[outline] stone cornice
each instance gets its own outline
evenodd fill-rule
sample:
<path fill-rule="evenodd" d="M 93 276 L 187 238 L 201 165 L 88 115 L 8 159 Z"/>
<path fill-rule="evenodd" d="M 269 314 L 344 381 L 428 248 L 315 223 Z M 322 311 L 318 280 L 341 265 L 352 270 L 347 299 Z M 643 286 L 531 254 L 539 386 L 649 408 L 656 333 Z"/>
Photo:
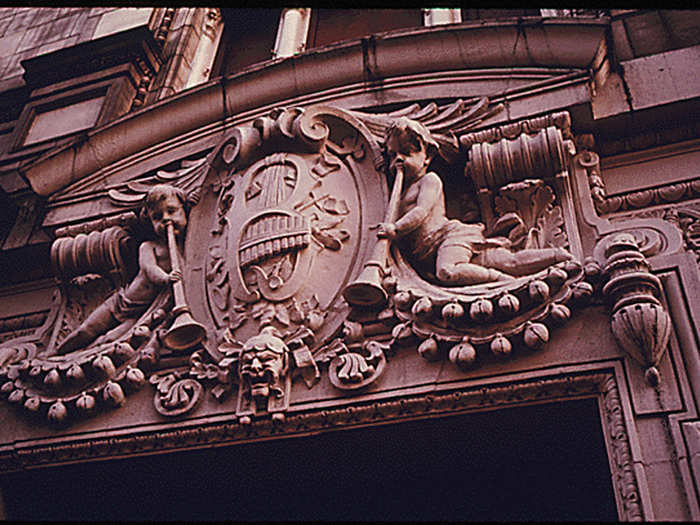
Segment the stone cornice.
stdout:
<path fill-rule="evenodd" d="M 20 169 L 36 193 L 46 196 L 98 170 L 156 144 L 264 105 L 358 82 L 364 83 L 370 88 L 387 79 L 420 73 L 476 68 L 499 68 L 508 67 L 589 68 L 604 44 L 608 20 L 564 19 L 533 19 L 463 24 L 458 26 L 423 28 L 380 34 L 311 51 L 292 57 L 265 62 L 229 77 L 220 78 L 132 113 L 107 125 L 92 130 L 68 144 L 28 163 Z M 577 46 L 567 45 L 576 40 Z"/>

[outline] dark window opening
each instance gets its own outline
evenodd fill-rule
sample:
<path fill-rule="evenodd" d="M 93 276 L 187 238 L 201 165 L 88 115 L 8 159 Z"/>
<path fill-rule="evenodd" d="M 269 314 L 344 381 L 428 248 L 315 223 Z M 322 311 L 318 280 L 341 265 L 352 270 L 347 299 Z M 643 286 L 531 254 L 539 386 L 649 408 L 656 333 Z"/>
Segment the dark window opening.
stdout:
<path fill-rule="evenodd" d="M 271 59 L 275 42 L 282 9 L 272 8 L 222 8 L 224 27 L 218 52 L 212 70 L 211 78 L 233 74 L 251 65 Z"/>
<path fill-rule="evenodd" d="M 559 520 L 614 521 L 618 519 L 596 400 L 589 399 L 400 423 L 275 441 L 106 462 L 80 464 L 6 475 L 1 480 L 8 520 L 317 520 L 332 521 L 346 520 L 555 521 Z"/>
<path fill-rule="evenodd" d="M 418 9 L 339 9 L 319 8 L 312 10 L 306 49 L 321 47 L 332 43 L 350 39 L 354 39 L 377 33 L 404 28 L 419 27 L 423 25 L 422 11 Z"/>
<path fill-rule="evenodd" d="M 540 16 L 540 9 L 508 9 L 471 8 L 467 9 L 461 9 L 462 21 L 479 20 L 484 19 L 512 18 L 534 16 Z"/>

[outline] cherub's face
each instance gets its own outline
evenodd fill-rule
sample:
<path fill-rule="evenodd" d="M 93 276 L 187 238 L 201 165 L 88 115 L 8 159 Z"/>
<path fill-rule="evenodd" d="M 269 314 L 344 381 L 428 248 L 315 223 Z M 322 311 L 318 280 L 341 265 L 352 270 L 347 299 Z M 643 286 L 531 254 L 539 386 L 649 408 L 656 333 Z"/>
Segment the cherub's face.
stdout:
<path fill-rule="evenodd" d="M 392 171 L 396 170 L 398 166 L 402 166 L 406 177 L 410 180 L 416 179 L 422 177 L 426 172 L 429 161 L 427 153 L 424 144 L 420 141 L 414 142 L 403 133 L 393 133 L 387 140 L 387 150 L 390 160 L 390 167 Z"/>
<path fill-rule="evenodd" d="M 156 203 L 155 207 L 150 211 L 149 215 L 154 231 L 159 237 L 164 238 L 167 236 L 167 224 L 172 223 L 174 226 L 175 235 L 179 236 L 184 233 L 187 221 L 186 214 L 183 206 L 179 199 L 174 195 L 168 195 L 166 198 Z"/>

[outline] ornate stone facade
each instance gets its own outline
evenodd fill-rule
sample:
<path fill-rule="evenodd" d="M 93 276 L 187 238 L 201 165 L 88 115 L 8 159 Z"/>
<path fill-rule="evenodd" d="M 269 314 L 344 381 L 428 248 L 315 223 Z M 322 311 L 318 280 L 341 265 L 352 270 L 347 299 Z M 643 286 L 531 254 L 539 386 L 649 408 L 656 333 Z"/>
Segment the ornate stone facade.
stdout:
<path fill-rule="evenodd" d="M 338 87 L 296 85 L 294 94 L 279 88 L 266 99 L 242 100 L 249 77 L 219 79 L 149 109 L 144 81 L 132 104 L 145 108 L 84 139 L 99 155 L 55 149 L 21 168 L 34 194 L 47 198 L 35 221 L 48 240 L 44 263 L 56 279 L 39 285 L 40 299 L 24 284 L 3 291 L 17 304 L 36 304 L 0 318 L 0 414 L 13 423 L 0 432 L 0 469 L 5 472 L 93 459 L 222 445 L 513 406 L 585 398 L 597 401 L 620 520 L 698 519 L 694 392 L 700 388 L 697 346 L 698 273 L 694 201 L 695 172 L 637 184 L 624 178 L 629 159 L 600 159 L 587 128 L 609 124 L 582 114 L 581 105 L 602 104 L 588 80 L 603 83 L 610 20 L 545 24 L 548 39 L 570 45 L 580 39 L 575 56 L 543 58 L 540 70 L 490 49 L 488 72 L 446 58 L 437 71 L 410 63 L 408 51 L 447 34 L 473 42 L 489 40 L 476 26 L 438 28 L 379 41 L 369 63 L 387 84 L 357 86 L 331 67 L 337 48 L 318 50 Z M 150 142 L 125 133 L 142 134 L 168 111 L 198 113 L 174 131 L 161 124 Z M 682 144 L 644 158 L 658 167 L 693 158 L 694 145 Z M 179 10 L 165 9 L 154 33 L 162 47 Z M 309 55 L 268 64 L 261 74 L 284 80 L 282 64 L 295 62 L 302 72 Z M 104 147 L 107 133 L 124 133 L 123 150 Z M 211 92 L 223 88 L 225 107 L 219 120 Z M 401 48 L 393 67 L 386 62 L 391 43 Z M 503 24 L 503 39 L 515 35 L 512 25 Z M 606 165 L 619 176 L 606 179 Z M 540 33 L 528 26 L 529 39 Z"/>

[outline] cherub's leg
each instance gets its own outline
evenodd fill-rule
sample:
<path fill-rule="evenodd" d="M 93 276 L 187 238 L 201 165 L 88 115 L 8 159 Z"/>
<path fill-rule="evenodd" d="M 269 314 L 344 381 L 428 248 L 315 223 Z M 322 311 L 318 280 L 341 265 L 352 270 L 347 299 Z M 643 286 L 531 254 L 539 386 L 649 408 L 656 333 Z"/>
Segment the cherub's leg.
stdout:
<path fill-rule="evenodd" d="M 535 273 L 557 263 L 572 259 L 573 257 L 569 252 L 561 248 L 527 249 L 514 253 L 504 248 L 490 248 L 484 255 L 484 259 L 489 262 L 487 264 L 492 267 L 514 276 L 521 276 Z"/>
<path fill-rule="evenodd" d="M 83 321 L 79 327 L 66 337 L 56 349 L 58 354 L 65 354 L 86 346 L 93 341 L 100 335 L 115 327 L 119 322 L 112 314 L 112 302 L 109 300 L 99 306 Z"/>
<path fill-rule="evenodd" d="M 471 249 L 465 246 L 451 244 L 453 245 L 444 245 L 438 248 L 436 260 L 436 276 L 442 283 L 453 285 L 469 285 L 504 280 L 511 280 L 512 277 L 495 269 L 471 263 L 472 253 Z"/>

